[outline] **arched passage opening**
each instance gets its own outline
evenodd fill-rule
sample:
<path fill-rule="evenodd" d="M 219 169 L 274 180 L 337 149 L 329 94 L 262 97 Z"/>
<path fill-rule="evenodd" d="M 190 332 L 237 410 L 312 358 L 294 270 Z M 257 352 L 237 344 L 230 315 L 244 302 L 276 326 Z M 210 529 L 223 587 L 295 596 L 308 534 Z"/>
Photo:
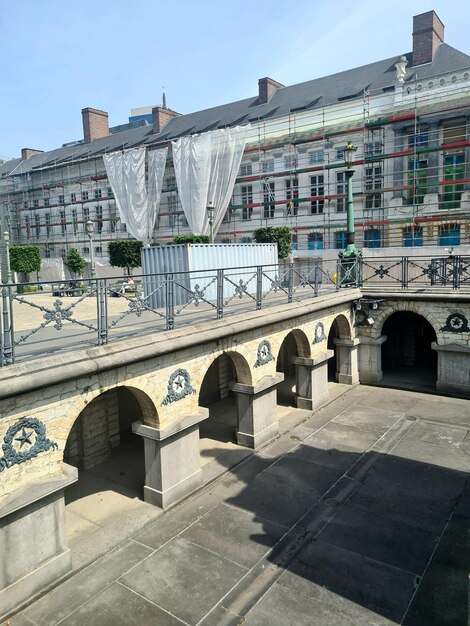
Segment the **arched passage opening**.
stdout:
<path fill-rule="evenodd" d="M 340 340 L 351 340 L 351 331 L 349 323 L 346 317 L 341 314 L 336 317 L 332 324 L 328 335 L 327 346 L 328 350 L 333 351 L 333 355 L 328 361 L 328 382 L 342 382 L 341 369 L 347 370 L 352 369 L 346 360 L 350 358 L 350 350 L 345 351 L 340 344 Z"/>
<path fill-rule="evenodd" d="M 236 396 L 231 387 L 236 383 L 251 385 L 252 379 L 249 365 L 243 356 L 235 352 L 225 352 L 215 359 L 208 369 L 203 379 L 199 396 L 199 406 L 209 408 L 209 418 L 200 423 L 200 447 L 203 463 L 215 459 L 222 450 L 236 446 L 238 423 L 238 412 Z"/>
<path fill-rule="evenodd" d="M 431 324 L 422 316 L 413 312 L 405 311 L 398 311 L 389 316 L 383 325 L 382 334 L 388 338 L 382 345 L 382 356 L 383 384 L 409 388 L 424 387 L 435 390 L 437 376 L 437 354 L 431 347 L 432 342 L 437 342 L 436 334 Z"/>
<path fill-rule="evenodd" d="M 145 477 L 144 447 L 142 437 L 132 434 L 132 423 L 137 420 L 157 422 L 157 412 L 151 399 L 142 391 L 128 387 L 116 387 L 101 394 L 88 403 L 76 419 L 69 433 L 64 451 L 64 462 L 79 469 L 78 482 L 67 489 L 65 495 L 68 536 L 74 540 L 81 540 L 114 521 L 142 500 Z"/>
<path fill-rule="evenodd" d="M 276 371 L 284 374 L 284 381 L 277 386 L 277 404 L 287 407 L 297 407 L 297 399 L 298 395 L 295 359 L 298 357 L 310 358 L 310 347 L 308 339 L 304 332 L 299 329 L 293 329 L 284 339 L 279 350 L 276 366 Z"/>

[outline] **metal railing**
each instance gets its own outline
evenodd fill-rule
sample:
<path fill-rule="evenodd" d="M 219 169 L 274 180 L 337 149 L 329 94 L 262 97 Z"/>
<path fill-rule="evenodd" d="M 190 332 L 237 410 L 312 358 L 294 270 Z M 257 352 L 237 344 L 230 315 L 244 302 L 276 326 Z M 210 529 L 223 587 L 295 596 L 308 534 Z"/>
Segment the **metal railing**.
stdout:
<path fill-rule="evenodd" d="M 316 261 L 307 269 L 301 271 L 295 263 L 281 263 L 274 265 L 230 268 L 133 276 L 135 285 L 126 284 L 125 278 L 100 278 L 42 283 L 5 284 L 1 285 L 0 314 L 0 366 L 6 366 L 22 360 L 40 357 L 48 353 L 107 343 L 151 332 L 171 330 L 175 327 L 263 309 L 267 307 L 291 303 L 348 287 L 381 288 L 435 287 L 457 289 L 470 284 L 470 257 L 453 257 L 432 259 L 418 257 L 372 258 L 345 260 Z"/>

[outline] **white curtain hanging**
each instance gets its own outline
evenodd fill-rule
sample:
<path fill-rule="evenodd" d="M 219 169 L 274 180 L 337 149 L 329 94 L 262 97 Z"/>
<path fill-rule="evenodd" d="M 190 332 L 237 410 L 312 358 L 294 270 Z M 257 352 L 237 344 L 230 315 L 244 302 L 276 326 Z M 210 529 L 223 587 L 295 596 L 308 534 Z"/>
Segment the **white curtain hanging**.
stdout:
<path fill-rule="evenodd" d="M 145 169 L 146 147 L 105 154 L 103 158 L 108 179 L 113 192 L 121 221 L 126 224 L 128 232 L 135 238 L 147 244 L 151 243 L 154 226 L 160 203 L 161 192 L 168 148 L 153 150 L 148 152 L 148 192 L 145 183 Z"/>
<path fill-rule="evenodd" d="M 213 227 L 214 236 L 217 233 L 230 201 L 243 154 L 250 125 L 217 130 L 178 139 L 172 143 L 175 174 L 179 195 L 185 215 L 192 233 L 197 235 L 209 233 L 210 228 L 207 213 L 207 202 L 212 202 L 215 208 Z"/>

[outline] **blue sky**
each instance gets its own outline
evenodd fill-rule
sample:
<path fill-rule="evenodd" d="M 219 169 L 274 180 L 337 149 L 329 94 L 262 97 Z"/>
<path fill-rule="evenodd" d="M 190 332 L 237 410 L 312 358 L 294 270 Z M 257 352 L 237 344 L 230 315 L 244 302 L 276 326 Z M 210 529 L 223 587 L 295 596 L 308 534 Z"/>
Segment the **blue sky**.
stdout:
<path fill-rule="evenodd" d="M 169 108 L 185 113 L 256 95 L 258 78 L 269 76 L 286 85 L 300 82 L 403 53 L 411 50 L 412 16 L 434 8 L 446 26 L 445 41 L 469 55 L 468 28 L 470 17 L 470 0 L 328 0 L 171 0 L 0 0 L 0 54 L 3 69 L 0 91 L 0 154 L 1 158 L 19 156 L 22 146 L 48 150 L 82 137 L 81 109 L 90 106 L 108 111 L 110 126 L 126 122 L 131 108 L 160 103 L 163 84 Z"/>

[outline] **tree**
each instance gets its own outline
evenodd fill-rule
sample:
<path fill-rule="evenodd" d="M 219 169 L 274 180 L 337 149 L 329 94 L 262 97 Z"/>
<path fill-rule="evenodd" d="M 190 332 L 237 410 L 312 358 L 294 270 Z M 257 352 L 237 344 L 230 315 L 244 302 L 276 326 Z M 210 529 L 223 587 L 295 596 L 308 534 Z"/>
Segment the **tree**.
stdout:
<path fill-rule="evenodd" d="M 210 243 L 210 238 L 206 235 L 180 235 L 174 237 L 173 242 L 175 244 L 187 244 Z"/>
<path fill-rule="evenodd" d="M 67 254 L 67 257 L 65 263 L 72 275 L 80 278 L 82 272 L 86 265 L 85 261 L 80 254 L 76 248 L 70 248 Z"/>
<path fill-rule="evenodd" d="M 141 266 L 141 249 L 143 246 L 143 242 L 134 240 L 119 240 L 117 241 L 113 241 L 108 244 L 108 251 L 110 264 L 114 267 L 126 268 L 129 275 L 131 274 L 131 270 Z"/>
<path fill-rule="evenodd" d="M 278 247 L 278 258 L 283 259 L 287 257 L 291 250 L 291 229 L 288 227 L 265 227 L 256 229 L 253 233 L 253 238 L 256 243 L 277 243 Z"/>
<path fill-rule="evenodd" d="M 34 272 L 40 272 L 41 264 L 40 250 L 38 246 L 28 245 L 10 246 L 10 262 L 11 270 L 15 272 L 28 274 Z"/>

